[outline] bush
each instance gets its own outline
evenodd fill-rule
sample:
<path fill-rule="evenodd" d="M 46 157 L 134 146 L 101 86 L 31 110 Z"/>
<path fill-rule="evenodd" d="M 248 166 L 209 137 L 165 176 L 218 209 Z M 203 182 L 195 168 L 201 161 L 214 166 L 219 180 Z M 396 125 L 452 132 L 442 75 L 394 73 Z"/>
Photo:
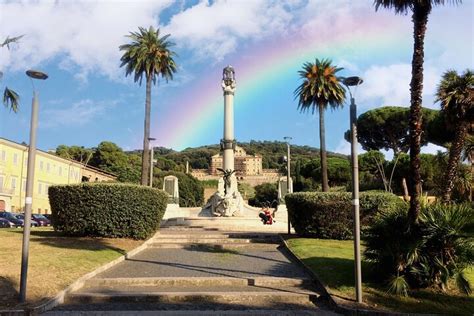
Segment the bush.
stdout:
<path fill-rule="evenodd" d="M 255 196 L 248 201 L 249 205 L 258 207 L 262 207 L 269 203 L 273 203 L 273 202 L 278 200 L 278 189 L 276 184 L 274 183 L 266 183 L 259 185 L 255 186 Z"/>
<path fill-rule="evenodd" d="M 251 185 L 247 183 L 239 182 L 238 185 L 238 190 L 241 194 L 244 200 L 248 200 L 254 198 L 255 196 L 255 188 L 251 186 Z"/>
<path fill-rule="evenodd" d="M 474 264 L 474 244 L 467 228 L 471 224 L 474 213 L 472 206 L 464 205 L 448 205 L 436 204 L 422 208 L 417 225 L 410 225 L 406 208 L 380 217 L 368 231 L 365 240 L 366 245 L 365 256 L 383 280 L 390 279 L 390 290 L 398 294 L 407 295 L 409 287 L 423 287 L 436 286 L 443 290 L 447 289 L 448 281 L 453 278 L 460 291 L 466 294 L 471 294 L 471 287 L 463 273 L 465 269 Z"/>
<path fill-rule="evenodd" d="M 153 183 L 154 187 L 161 189 L 163 188 L 163 180 L 165 176 L 172 175 L 176 176 L 178 179 L 179 201 L 179 205 L 182 207 L 201 207 L 204 203 L 204 187 L 201 182 L 194 177 L 192 175 L 180 172 L 168 171 L 170 172 L 161 172 L 156 175 Z"/>
<path fill-rule="evenodd" d="M 150 236 L 158 229 L 166 208 L 167 195 L 162 191 L 132 184 L 106 183 L 85 183 L 81 184 L 50 186 L 49 191 L 49 197 L 52 213 L 52 221 L 55 230 L 71 236 L 124 237 L 138 239 L 144 239 Z"/>
<path fill-rule="evenodd" d="M 290 220 L 297 234 L 321 238 L 336 239 L 348 239 L 352 238 L 353 221 L 352 216 L 351 197 L 351 193 L 345 192 L 304 192 L 298 193 L 288 194 L 285 198 Z M 391 212 L 405 205 L 403 201 L 393 194 L 382 192 L 364 192 L 360 194 L 360 218 L 362 230 L 370 224 L 383 213 Z"/>

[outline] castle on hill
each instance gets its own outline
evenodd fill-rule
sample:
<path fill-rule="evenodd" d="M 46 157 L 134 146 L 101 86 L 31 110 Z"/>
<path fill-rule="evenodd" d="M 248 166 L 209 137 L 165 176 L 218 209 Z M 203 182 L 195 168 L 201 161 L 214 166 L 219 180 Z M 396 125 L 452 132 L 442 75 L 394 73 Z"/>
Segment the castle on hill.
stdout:
<path fill-rule="evenodd" d="M 279 177 L 278 169 L 262 169 L 262 155 L 248 155 L 242 147 L 236 145 L 234 153 L 234 161 L 235 175 L 240 182 L 248 183 L 253 186 L 256 185 L 269 182 L 276 182 Z M 199 180 L 207 180 L 218 179 L 223 176 L 218 169 L 223 167 L 223 157 L 221 154 L 217 154 L 213 156 L 212 155 L 209 169 L 195 169 L 191 171 L 191 174 Z"/>

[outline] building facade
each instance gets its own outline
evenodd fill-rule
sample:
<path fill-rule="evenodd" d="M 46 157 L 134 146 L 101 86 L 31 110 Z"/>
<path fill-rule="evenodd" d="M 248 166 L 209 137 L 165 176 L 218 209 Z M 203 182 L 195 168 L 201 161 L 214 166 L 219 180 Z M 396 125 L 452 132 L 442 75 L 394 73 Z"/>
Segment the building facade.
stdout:
<path fill-rule="evenodd" d="M 239 182 L 247 183 L 253 186 L 265 183 L 276 183 L 280 175 L 277 169 L 262 169 L 262 156 L 258 155 L 248 155 L 242 147 L 236 146 L 234 158 L 234 166 L 236 175 Z M 223 157 L 218 154 L 211 157 L 210 168 L 208 169 L 192 169 L 191 174 L 199 180 L 217 180 L 222 177 L 222 173 L 216 169 L 223 167 Z"/>
<path fill-rule="evenodd" d="M 35 171 L 33 189 L 33 196 L 32 213 L 47 214 L 51 212 L 48 196 L 48 189 L 51 185 L 80 183 L 84 181 L 111 181 L 116 179 L 116 177 L 103 171 L 86 166 L 76 161 L 61 158 L 55 155 L 43 151 L 37 150 L 35 165 Z M 2 210 L 18 212 L 23 210 L 25 202 L 26 180 L 27 173 L 28 147 L 2 138 L 0 138 L 0 211 Z"/>
<path fill-rule="evenodd" d="M 262 161 L 262 157 L 258 155 L 247 155 L 246 151 L 240 146 L 236 146 L 234 154 L 234 164 L 235 172 L 236 176 L 240 177 L 261 175 L 263 174 Z M 222 168 L 223 164 L 223 157 L 219 154 L 218 154 L 211 157 L 211 162 L 209 172 L 209 174 L 213 176 L 217 176 L 221 174 L 217 169 Z"/>

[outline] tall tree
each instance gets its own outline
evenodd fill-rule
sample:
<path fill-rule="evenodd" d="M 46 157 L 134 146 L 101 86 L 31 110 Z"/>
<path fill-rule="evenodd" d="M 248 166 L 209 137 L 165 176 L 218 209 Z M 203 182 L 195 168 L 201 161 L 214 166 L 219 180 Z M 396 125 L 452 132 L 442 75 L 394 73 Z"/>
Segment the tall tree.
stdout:
<path fill-rule="evenodd" d="M 19 105 L 19 100 L 20 100 L 19 96 L 14 90 L 10 89 L 6 86 L 5 87 L 3 95 L 3 102 L 5 106 L 6 107 L 10 109 L 16 113 L 18 111 Z M 12 43 L 16 43 L 24 36 L 22 35 L 20 36 L 11 38 L 7 36 L 7 37 L 0 45 L 1 48 L 6 47 L 10 50 L 10 46 Z M 0 80 L 3 76 L 3 72 L 0 71 Z"/>
<path fill-rule="evenodd" d="M 454 137 L 449 152 L 449 158 L 444 179 L 443 199 L 446 203 L 450 201 L 455 179 L 457 172 L 457 168 L 468 132 L 472 121 L 474 120 L 474 74 L 472 70 L 467 70 L 460 76 L 455 70 L 450 70 L 445 72 L 439 85 L 437 91 L 437 99 L 441 104 L 441 108 L 444 113 L 447 120 L 447 124 L 454 127 Z"/>
<path fill-rule="evenodd" d="M 137 82 L 141 85 L 143 76 L 145 76 L 146 82 L 146 94 L 145 109 L 144 132 L 142 161 L 141 184 L 147 186 L 150 166 L 149 149 L 150 127 L 151 103 L 151 84 L 156 84 L 159 76 L 163 78 L 168 82 L 169 79 L 173 79 L 173 75 L 176 71 L 176 64 L 173 58 L 176 54 L 169 48 L 175 44 L 168 40 L 170 34 L 160 37 L 160 30 L 150 26 L 149 29 L 139 27 L 139 32 L 131 32 L 127 37 L 131 39 L 131 42 L 120 46 L 119 49 L 125 52 L 121 58 L 121 67 L 126 65 L 126 76 L 133 74 L 135 83 Z"/>
<path fill-rule="evenodd" d="M 342 106 L 345 99 L 345 90 L 335 73 L 343 69 L 332 65 L 330 59 L 316 59 L 315 63 L 307 62 L 303 65 L 303 69 L 299 71 L 300 78 L 304 80 L 294 92 L 296 98 L 298 98 L 298 109 L 303 112 L 311 110 L 314 115 L 315 110 L 319 110 L 320 151 L 320 155 L 322 176 L 322 186 L 323 192 L 329 192 L 326 148 L 325 141 L 325 135 L 324 112 L 328 106 L 334 109 Z"/>
<path fill-rule="evenodd" d="M 413 35 L 414 39 L 414 44 L 412 62 L 412 76 L 410 84 L 411 100 L 409 125 L 410 133 L 410 173 L 411 177 L 410 206 L 409 215 L 412 222 L 417 222 L 420 211 L 421 175 L 420 170 L 420 153 L 422 129 L 422 114 L 421 110 L 422 104 L 423 74 L 424 52 L 424 40 L 427 27 L 428 17 L 434 5 L 441 5 L 448 1 L 442 0 L 374 0 L 376 11 L 381 7 L 390 9 L 394 9 L 396 14 L 405 14 L 410 10 L 412 13 L 412 19 L 414 27 Z M 457 0 L 452 0 L 452 2 L 461 2 Z"/>

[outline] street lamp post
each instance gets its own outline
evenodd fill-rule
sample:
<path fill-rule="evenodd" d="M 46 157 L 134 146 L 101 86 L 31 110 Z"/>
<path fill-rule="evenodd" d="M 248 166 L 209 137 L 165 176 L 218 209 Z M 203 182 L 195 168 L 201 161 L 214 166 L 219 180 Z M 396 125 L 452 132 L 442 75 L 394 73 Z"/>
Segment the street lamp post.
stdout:
<path fill-rule="evenodd" d="M 290 193 L 291 193 L 290 178 L 291 180 L 290 173 L 290 163 L 291 159 L 290 154 L 290 142 L 292 139 L 292 137 L 287 136 L 283 137 L 287 144 L 287 194 Z M 288 213 L 288 218 L 287 220 L 288 224 L 288 235 L 292 234 L 291 233 L 291 227 L 289 215 Z M 288 208 L 287 207 L 287 212 L 288 212 Z"/>
<path fill-rule="evenodd" d="M 28 155 L 25 201 L 25 209 L 22 249 L 22 256 L 20 282 L 20 302 L 25 302 L 26 298 L 27 279 L 29 252 L 29 243 L 31 223 L 32 202 L 34 183 L 35 162 L 36 150 L 36 130 L 37 126 L 39 105 L 38 96 L 32 79 L 44 80 L 48 78 L 48 75 L 42 72 L 31 70 L 26 71 L 26 73 L 31 79 L 33 87 L 33 91 L 32 110 L 30 128 L 30 139 Z"/>
<path fill-rule="evenodd" d="M 356 76 L 343 79 L 343 83 L 348 89 L 351 101 L 350 108 L 350 123 L 351 145 L 352 176 L 352 201 L 354 221 L 354 253 L 355 263 L 354 267 L 355 271 L 356 295 L 356 299 L 358 303 L 362 303 L 362 284 L 361 268 L 360 245 L 360 227 L 359 204 L 359 180 L 358 165 L 357 142 L 357 108 L 350 87 L 353 86 L 357 87 L 364 81 L 359 77 Z"/>
<path fill-rule="evenodd" d="M 156 138 L 149 137 L 148 139 L 150 143 L 150 152 L 151 150 L 150 157 L 150 171 L 149 178 L 150 176 L 149 182 L 149 186 L 152 187 L 153 183 L 154 159 L 154 149 L 152 144 L 151 143 L 151 142 L 156 140 Z"/>

